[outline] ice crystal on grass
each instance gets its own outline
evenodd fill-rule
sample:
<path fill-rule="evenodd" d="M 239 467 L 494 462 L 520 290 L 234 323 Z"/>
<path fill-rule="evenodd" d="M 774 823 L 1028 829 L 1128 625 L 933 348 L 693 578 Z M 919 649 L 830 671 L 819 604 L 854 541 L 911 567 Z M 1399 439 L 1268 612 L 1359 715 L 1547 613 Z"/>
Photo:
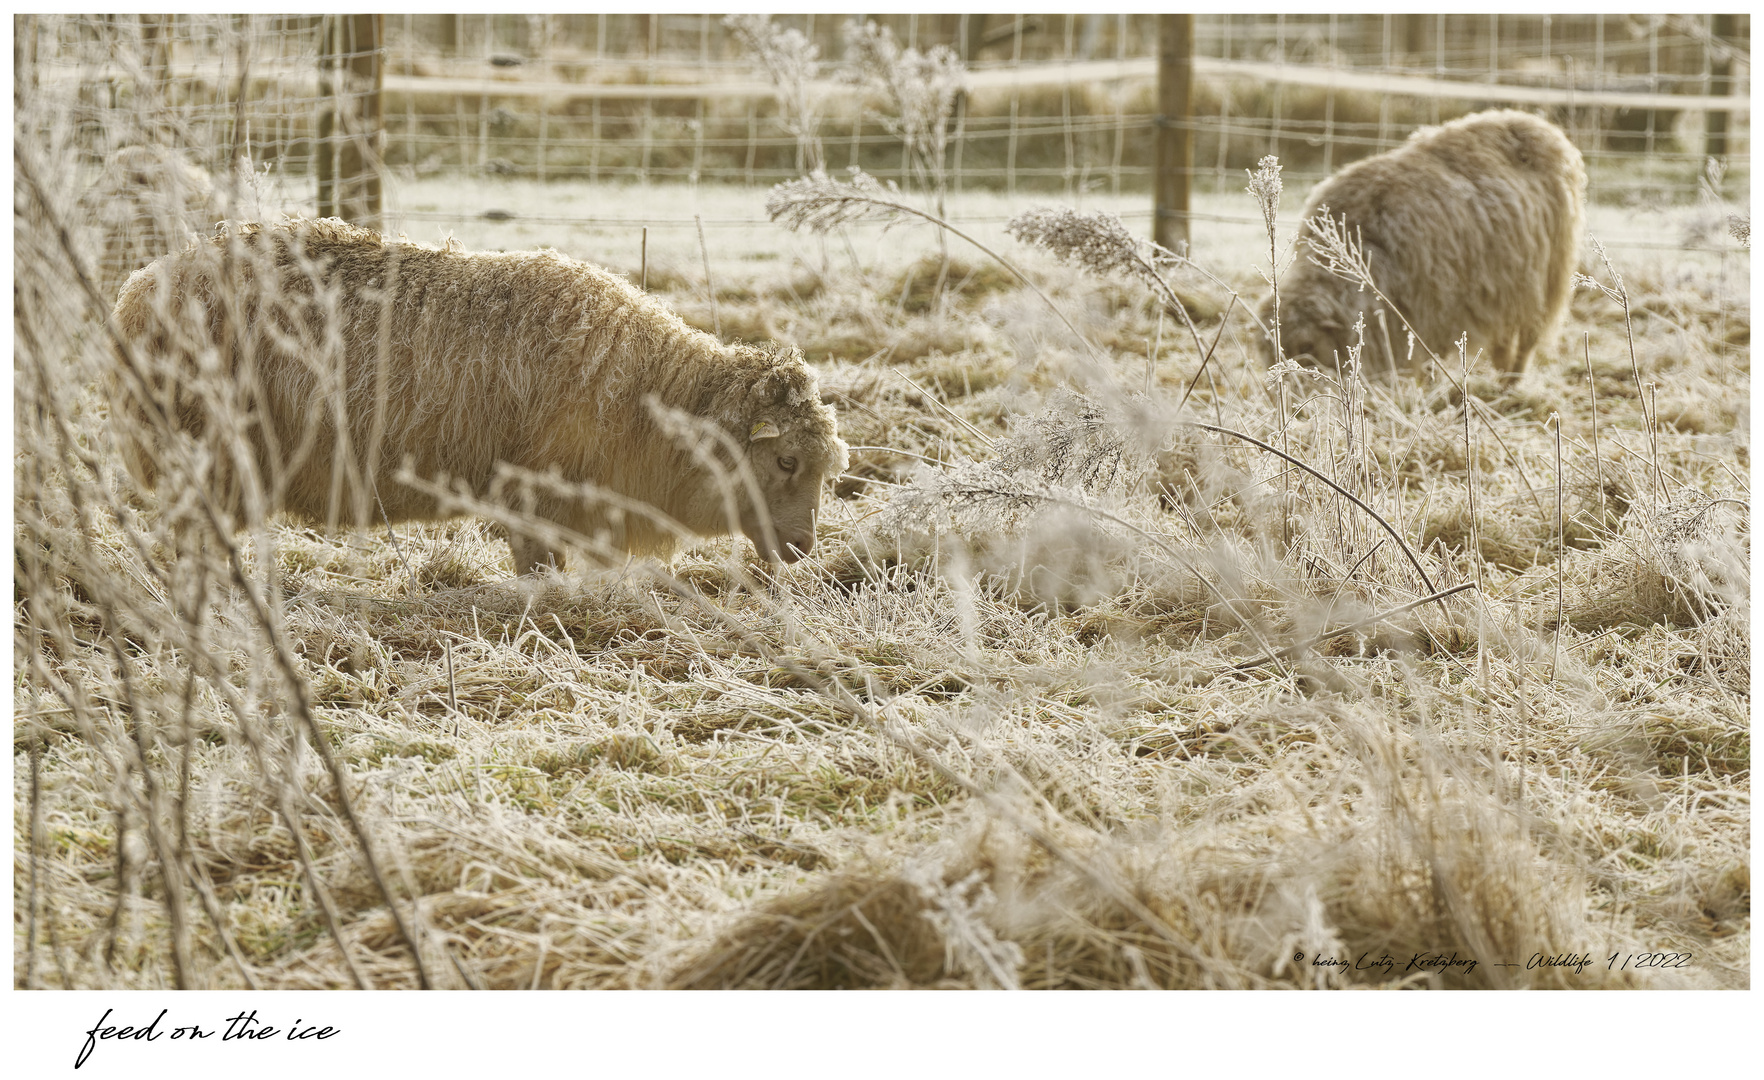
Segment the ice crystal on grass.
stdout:
<path fill-rule="evenodd" d="M 1307 222 L 1310 229 L 1308 244 L 1312 260 L 1329 273 L 1341 279 L 1356 283 L 1363 289 L 1375 286 L 1370 265 L 1357 229 L 1350 234 L 1345 217 L 1337 218 L 1332 215 L 1328 206 L 1324 203 Z"/>
<path fill-rule="evenodd" d="M 1020 422 L 1010 436 L 998 441 L 996 458 L 963 462 L 941 469 L 922 468 L 867 525 L 863 546 L 887 559 L 937 551 L 949 552 L 958 565 L 971 564 L 991 577 L 1006 596 L 1065 606 L 1083 606 L 1111 593 L 1143 561 L 1143 535 L 1132 519 L 1131 495 L 1149 473 L 1153 457 L 1144 425 L 1127 410 L 1099 404 L 1065 391 L 1036 416 Z"/>
<path fill-rule="evenodd" d="M 944 871 L 940 861 L 909 862 L 902 870 L 902 879 L 916 888 L 927 906 L 921 915 L 935 927 L 945 943 L 947 966 L 971 979 L 976 986 L 1015 990 L 1021 988 L 1018 973 L 1024 961 L 1023 949 L 1016 942 L 1001 939 L 986 919 L 997 903 L 984 871 L 975 870 L 954 883 L 944 881 Z"/>
<path fill-rule="evenodd" d="M 905 536 L 951 532 L 967 536 L 1010 533 L 1019 529 L 1036 511 L 1050 503 L 1073 501 L 1084 503 L 1082 491 L 1065 488 L 1029 474 L 1011 471 L 995 461 L 969 462 L 939 470 L 925 469 L 910 484 L 897 491 L 875 521 L 875 534 L 891 540 Z"/>
<path fill-rule="evenodd" d="M 1626 516 L 1618 535 L 1601 551 L 1588 554 L 1577 561 L 1590 568 L 1567 614 L 1569 623 L 1582 630 L 1622 624 L 1695 626 L 1714 621 L 1724 610 L 1749 610 L 1749 516 L 1746 504 L 1737 499 L 1687 492 L 1655 511 L 1636 505 Z"/>
<path fill-rule="evenodd" d="M 835 180 L 819 169 L 806 177 L 776 185 L 768 195 L 766 209 L 769 218 L 793 230 L 806 228 L 814 232 L 826 232 L 850 222 L 879 219 L 892 220 L 902 213 L 918 213 L 902 203 L 899 187 L 891 182 L 884 183 L 854 167 L 849 181 Z"/>
<path fill-rule="evenodd" d="M 1593 236 L 1587 236 L 1587 242 L 1612 279 L 1614 286 L 1607 286 L 1592 276 L 1578 272 L 1572 278 L 1574 287 L 1596 290 L 1613 302 L 1628 309 L 1628 297 L 1623 275 L 1613 264 L 1600 240 Z"/>
<path fill-rule="evenodd" d="M 1257 201 L 1263 215 L 1265 226 L 1271 236 L 1274 232 L 1275 221 L 1283 188 L 1280 163 L 1277 156 L 1271 155 L 1261 158 L 1255 170 L 1246 170 L 1249 176 L 1248 191 Z"/>
<path fill-rule="evenodd" d="M 1746 602 L 1749 596 L 1749 523 L 1746 504 L 1737 499 L 1707 496 L 1693 492 L 1684 494 L 1654 515 L 1662 575 L 1674 591 L 1683 595 L 1703 614 Z"/>
<path fill-rule="evenodd" d="M 1043 247 L 1063 261 L 1074 263 L 1100 276 L 1118 273 L 1141 277 L 1151 268 L 1140 249 L 1150 243 L 1133 235 L 1115 214 L 1104 212 L 1086 215 L 1068 208 L 1044 208 L 1027 211 L 1016 216 L 1006 226 L 1006 232 L 1021 242 Z"/>
<path fill-rule="evenodd" d="M 1023 513 L 1053 502 L 1079 510 L 1099 498 L 1120 495 L 1150 469 L 1152 447 L 1145 435 L 1145 417 L 1130 417 L 1070 391 L 1059 391 L 1045 409 L 1018 423 L 1012 434 L 997 442 L 997 457 L 983 462 L 965 462 L 941 471 L 923 470 L 914 483 L 896 493 L 883 519 L 898 529 L 934 529 L 952 525 L 960 531 L 1009 531 L 1021 524 Z"/>
<path fill-rule="evenodd" d="M 1134 476 L 1143 475 L 1146 467 L 1145 449 L 1121 417 L 1111 416 L 1097 403 L 1070 391 L 1058 391 L 1049 407 L 1024 421 L 999 445 L 998 465 L 1011 474 L 1033 476 L 1055 485 L 1073 485 L 1095 495 L 1120 490 Z"/>

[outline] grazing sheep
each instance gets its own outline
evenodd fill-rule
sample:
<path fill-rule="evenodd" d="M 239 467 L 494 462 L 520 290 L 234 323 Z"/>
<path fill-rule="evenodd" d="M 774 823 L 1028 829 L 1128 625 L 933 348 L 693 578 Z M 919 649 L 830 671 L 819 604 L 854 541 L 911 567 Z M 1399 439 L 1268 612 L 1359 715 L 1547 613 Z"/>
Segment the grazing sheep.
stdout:
<path fill-rule="evenodd" d="M 1427 346 L 1446 359 L 1459 336 L 1467 333 L 1470 353 L 1482 352 L 1497 371 L 1516 376 L 1565 310 L 1578 257 L 1584 217 L 1585 171 L 1580 153 L 1554 124 L 1516 110 L 1494 110 L 1416 131 L 1402 147 L 1353 163 L 1318 185 L 1309 196 L 1299 234 L 1301 253 L 1317 239 L 1311 218 L 1325 212 L 1360 241 L 1374 282 Z M 1382 306 L 1374 294 L 1301 256 L 1279 283 L 1281 346 L 1286 356 L 1332 366 L 1338 353 L 1345 364 L 1357 316 L 1366 315 L 1364 368 L 1379 373 L 1394 371 L 1409 355 L 1403 321 L 1386 312 L 1383 328 L 1374 313 Z M 1271 295 L 1261 306 L 1262 323 L 1271 327 L 1275 300 Z M 1427 361 L 1424 348 L 1414 349 L 1416 365 Z"/>
<path fill-rule="evenodd" d="M 115 304 L 114 323 L 149 372 L 145 383 L 174 428 L 197 438 L 209 488 L 235 523 L 250 502 L 249 481 L 225 466 L 246 443 L 266 493 L 256 505 L 323 521 L 429 520 L 442 516 L 436 498 L 394 480 L 400 465 L 492 498 L 499 462 L 593 486 L 653 507 L 700 536 L 730 533 L 731 516 L 765 556 L 791 562 L 812 548 L 823 480 L 848 467 L 833 410 L 820 402 L 815 375 L 797 353 L 725 344 L 691 327 L 619 276 L 553 252 L 474 253 L 393 241 L 338 220 L 294 220 L 277 226 L 237 225 L 134 273 Z M 632 552 L 668 553 L 676 534 L 637 512 L 626 513 L 536 484 L 512 501 L 536 516 Z M 124 431 L 125 457 L 137 481 L 153 487 L 160 471 L 156 438 Z M 516 573 L 527 573 L 561 554 L 540 540 L 510 536 Z M 127 429 L 148 433 L 153 410 L 126 388 L 142 382 L 119 376 Z M 719 483 L 714 471 L 738 453 L 751 468 L 759 499 L 745 482 Z M 699 429 L 697 448 L 682 439 L 680 413 Z"/>

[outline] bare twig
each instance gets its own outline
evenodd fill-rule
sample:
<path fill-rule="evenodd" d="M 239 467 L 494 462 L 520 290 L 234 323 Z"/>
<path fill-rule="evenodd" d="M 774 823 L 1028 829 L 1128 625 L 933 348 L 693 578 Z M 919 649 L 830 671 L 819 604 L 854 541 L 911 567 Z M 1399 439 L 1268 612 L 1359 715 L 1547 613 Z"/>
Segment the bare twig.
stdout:
<path fill-rule="evenodd" d="M 1247 434 L 1218 426 L 1189 421 L 1189 426 L 1240 439 L 1277 456 L 1315 477 L 1370 515 L 1395 541 L 1408 558 L 1429 594 L 1437 591 L 1414 552 L 1385 518 L 1357 497 L 1313 467 L 1287 453 Z"/>
<path fill-rule="evenodd" d="M 713 333 L 720 338 L 720 321 L 719 308 L 716 291 L 710 268 L 710 264 L 701 215 L 694 214 L 701 251 L 701 256 L 704 268 L 707 291 L 710 300 L 713 319 Z"/>
<path fill-rule="evenodd" d="M 1657 414 L 1649 409 L 1649 400 L 1641 375 L 1635 344 L 1630 300 L 1622 275 L 1613 265 L 1601 242 L 1594 236 L 1587 239 L 1612 279 L 1614 286 L 1607 286 L 1587 275 L 1575 274 L 1574 281 L 1575 285 L 1594 289 L 1619 305 L 1623 313 L 1628 351 L 1631 362 L 1632 374 L 1647 427 L 1650 450 L 1650 508 L 1658 510 L 1663 480 L 1660 471 L 1658 457 L 1658 431 Z"/>
<path fill-rule="evenodd" d="M 1202 375 L 1208 372 L 1208 365 L 1218 346 L 1238 299 L 1235 293 L 1233 293 L 1211 345 L 1207 347 L 1195 374 L 1186 387 L 1176 406 L 1177 412 L 1182 409 Z"/>
<path fill-rule="evenodd" d="M 1595 484 L 1598 490 L 1601 524 L 1608 519 L 1605 488 L 1602 470 L 1602 458 L 1599 447 L 1599 441 L 1596 382 L 1590 359 L 1590 331 L 1583 334 L 1583 354 L 1586 363 L 1592 421 L 1592 435 L 1594 454 L 1594 470 Z"/>
<path fill-rule="evenodd" d="M 996 451 L 996 445 L 992 440 L 955 412 L 899 369 L 891 369 L 894 373 L 920 393 L 924 399 L 934 404 L 982 442 L 988 449 Z"/>

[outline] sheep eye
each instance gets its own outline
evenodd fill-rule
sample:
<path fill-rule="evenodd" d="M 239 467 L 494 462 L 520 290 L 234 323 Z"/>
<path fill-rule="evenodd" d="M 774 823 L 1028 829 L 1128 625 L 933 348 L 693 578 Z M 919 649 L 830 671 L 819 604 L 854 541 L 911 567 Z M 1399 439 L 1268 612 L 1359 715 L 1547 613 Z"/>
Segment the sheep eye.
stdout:
<path fill-rule="evenodd" d="M 780 469 L 787 473 L 792 473 L 796 470 L 797 464 L 797 459 L 793 457 L 785 456 L 777 458 L 777 463 Z"/>

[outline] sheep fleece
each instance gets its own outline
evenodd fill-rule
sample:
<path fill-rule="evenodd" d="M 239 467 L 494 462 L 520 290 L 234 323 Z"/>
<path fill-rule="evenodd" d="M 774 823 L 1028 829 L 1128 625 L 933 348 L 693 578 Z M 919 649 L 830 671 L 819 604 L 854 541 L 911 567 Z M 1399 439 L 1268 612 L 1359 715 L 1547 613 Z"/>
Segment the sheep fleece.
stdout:
<path fill-rule="evenodd" d="M 1315 187 L 1307 202 L 1296 248 L 1305 254 L 1313 238 L 1312 218 L 1325 211 L 1360 239 L 1373 279 L 1426 345 L 1449 361 L 1462 334 L 1472 357 L 1480 350 L 1497 371 L 1517 375 L 1566 309 L 1583 230 L 1586 175 L 1581 155 L 1560 129 L 1545 120 L 1516 110 L 1493 110 L 1417 131 L 1400 148 L 1353 163 Z M 1281 351 L 1295 359 L 1307 356 L 1319 364 L 1346 363 L 1357 316 L 1366 315 L 1364 365 L 1375 373 L 1393 370 L 1410 355 L 1402 321 L 1386 313 L 1384 328 L 1374 314 L 1380 305 L 1372 292 L 1331 273 L 1302 256 L 1280 283 Z M 1260 308 L 1264 324 L 1272 328 L 1273 296 Z M 1427 359 L 1419 345 L 1412 352 L 1417 367 Z"/>
<path fill-rule="evenodd" d="M 418 477 L 443 477 L 480 495 L 492 493 L 499 462 L 592 485 L 652 506 L 700 536 L 730 533 L 732 514 L 758 547 L 767 532 L 747 484 L 719 484 L 705 453 L 651 410 L 651 402 L 705 421 L 728 436 L 710 456 L 726 468 L 732 453 L 745 454 L 779 547 L 762 552 L 789 560 L 812 545 L 823 479 L 848 467 L 833 410 L 820 401 L 815 374 L 796 352 L 727 344 L 694 329 L 619 276 L 553 252 L 475 253 L 393 241 L 335 219 L 295 220 L 275 226 L 235 225 L 133 274 L 112 313 L 120 334 L 150 373 L 146 385 L 174 429 L 208 441 L 212 466 L 204 481 L 237 522 L 246 486 L 231 480 L 223 431 L 238 416 L 274 509 L 312 519 L 370 524 L 441 516 L 436 499 L 393 479 L 406 460 Z M 632 552 L 668 553 L 677 535 L 646 518 L 536 486 L 503 499 L 549 521 Z M 124 434 L 125 459 L 137 480 L 154 487 L 163 463 L 155 440 Z M 525 572 L 560 554 L 554 546 L 514 536 L 515 571 Z M 124 396 L 137 432 L 150 430 L 143 402 Z"/>

